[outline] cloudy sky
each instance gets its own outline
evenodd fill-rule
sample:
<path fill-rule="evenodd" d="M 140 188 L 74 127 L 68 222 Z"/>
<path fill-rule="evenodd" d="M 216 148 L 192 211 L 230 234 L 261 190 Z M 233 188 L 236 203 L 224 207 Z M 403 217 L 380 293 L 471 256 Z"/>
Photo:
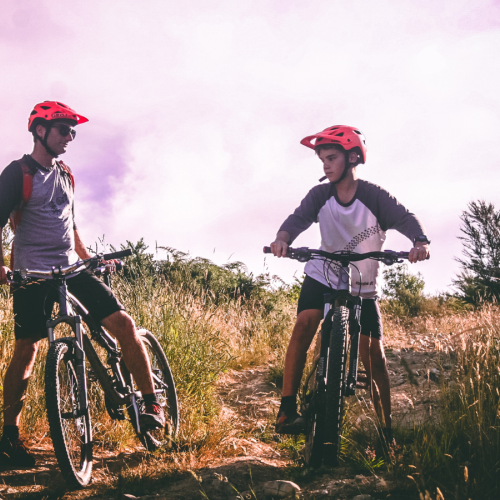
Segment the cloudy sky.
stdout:
<path fill-rule="evenodd" d="M 2 0 L 0 5 L 1 131 L 0 164 L 5 165 L 32 148 L 31 138 L 26 129 L 28 115 L 35 103 L 45 100 L 61 100 L 88 118 L 64 158 L 76 174 L 77 222 L 88 245 L 103 235 L 114 245 L 143 237 L 151 245 L 168 246 L 222 263 L 240 259 L 256 274 L 266 269 L 288 281 L 301 268 L 293 262 L 262 257 L 262 246 L 271 242 L 278 227 L 323 173 L 314 152 L 300 145 L 299 139 L 337 123 L 359 126 L 368 140 L 368 163 L 358 169 L 361 177 L 385 187 L 422 220 L 432 241 L 432 260 L 412 267 L 424 275 L 428 292 L 447 289 L 458 268 L 453 258 L 460 255 L 460 215 L 471 200 L 484 199 L 500 207 L 497 179 L 500 127 L 500 1 L 431 0 L 307 0 L 193 0 L 186 2 L 167 0 L 89 0 L 74 2 L 55 0 Z M 319 229 L 314 226 L 296 240 L 297 245 L 319 246 Z M 387 248 L 407 250 L 411 244 L 398 234 L 390 234 Z"/>

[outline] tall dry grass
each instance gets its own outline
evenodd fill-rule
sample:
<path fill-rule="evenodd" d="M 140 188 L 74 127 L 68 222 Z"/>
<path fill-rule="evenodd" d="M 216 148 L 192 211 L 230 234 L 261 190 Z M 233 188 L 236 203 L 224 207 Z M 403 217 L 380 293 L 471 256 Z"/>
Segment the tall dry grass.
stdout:
<path fill-rule="evenodd" d="M 485 304 L 480 310 L 440 309 L 437 314 L 429 314 L 418 317 L 385 316 L 386 347 L 437 353 L 438 364 L 453 368 L 444 378 L 444 370 L 440 370 L 440 398 L 438 414 L 424 421 L 416 413 L 413 426 L 401 425 L 394 428 L 395 443 L 373 442 L 373 436 L 359 430 L 348 414 L 344 456 L 346 463 L 358 465 L 376 475 L 385 470 L 391 480 L 416 498 L 477 499 L 500 498 L 500 309 L 495 305 Z M 376 417 L 372 409 L 366 409 L 367 416 L 376 424 Z"/>
<path fill-rule="evenodd" d="M 218 296 L 216 302 L 210 292 L 185 282 L 172 283 L 160 276 L 147 272 L 138 277 L 114 277 L 113 289 L 137 324 L 152 331 L 159 339 L 167 355 L 177 385 L 181 418 L 178 448 L 197 452 L 207 447 L 216 447 L 227 431 L 218 417 L 220 404 L 215 395 L 215 383 L 222 372 L 231 367 L 242 367 L 275 359 L 282 346 L 286 345 L 293 318 L 293 307 L 287 299 L 286 293 L 279 289 L 274 292 L 261 290 L 256 298 Z M 24 432 L 39 441 L 48 435 L 48 426 L 46 422 L 43 380 L 47 343 L 43 340 L 24 404 L 21 427 Z M 117 449 L 137 443 L 131 427 L 127 422 L 112 421 L 106 411 L 102 392 L 96 383 L 90 384 L 92 418 L 94 423 L 95 442 L 107 448 Z M 0 379 L 2 383 L 13 352 L 14 342 L 14 323 L 10 293 L 5 286 L 0 291 Z"/>

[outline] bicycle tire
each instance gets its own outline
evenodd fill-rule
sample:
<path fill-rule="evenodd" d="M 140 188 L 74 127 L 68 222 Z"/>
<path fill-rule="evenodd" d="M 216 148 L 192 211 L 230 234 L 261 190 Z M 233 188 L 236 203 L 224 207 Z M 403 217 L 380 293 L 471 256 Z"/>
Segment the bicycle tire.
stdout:
<path fill-rule="evenodd" d="M 166 425 L 164 429 L 160 429 L 144 432 L 137 432 L 137 416 L 133 406 L 131 405 L 127 407 L 130 420 L 143 446 L 149 451 L 154 451 L 158 448 L 172 446 L 178 431 L 179 419 L 179 412 L 177 394 L 174 379 L 166 356 L 158 340 L 152 333 L 145 329 L 138 329 L 137 332 L 140 336 L 146 348 L 154 377 L 155 391 L 162 391 L 157 393 L 157 398 L 159 403 L 163 408 L 165 415 Z M 123 367 L 123 372 L 128 384 L 133 383 L 133 379 L 126 367 Z M 144 409 L 144 403 L 142 399 L 138 399 L 137 402 L 139 413 Z M 166 388 L 155 379 L 159 379 L 169 388 Z"/>
<path fill-rule="evenodd" d="M 347 359 L 348 344 L 349 312 L 348 308 L 344 306 L 337 306 L 334 311 L 330 339 L 330 345 L 327 372 L 326 395 L 326 417 L 325 440 L 323 454 L 323 460 L 326 465 L 334 466 L 338 465 L 340 454 L 343 413 L 345 393 L 345 379 Z"/>
<path fill-rule="evenodd" d="M 76 373 L 76 361 L 73 348 L 73 338 L 63 338 L 57 340 L 50 345 L 46 361 L 45 374 L 45 390 L 48 421 L 55 454 L 62 474 L 66 482 L 72 487 L 80 488 L 89 484 L 92 471 L 92 448 L 91 425 L 89 409 L 87 408 L 83 415 L 74 416 L 78 409 L 79 389 Z"/>
<path fill-rule="evenodd" d="M 325 438 L 325 426 L 326 422 L 325 418 L 326 412 L 325 401 L 325 390 L 319 388 L 318 380 L 316 374 L 311 378 L 312 382 L 311 387 L 311 399 L 308 405 L 307 412 L 308 416 L 307 421 L 307 425 L 306 440 L 304 450 L 304 456 L 306 464 L 313 468 L 318 468 L 322 465 L 323 453 L 323 446 Z M 315 346 L 321 346 L 321 334 L 320 332 Z"/>

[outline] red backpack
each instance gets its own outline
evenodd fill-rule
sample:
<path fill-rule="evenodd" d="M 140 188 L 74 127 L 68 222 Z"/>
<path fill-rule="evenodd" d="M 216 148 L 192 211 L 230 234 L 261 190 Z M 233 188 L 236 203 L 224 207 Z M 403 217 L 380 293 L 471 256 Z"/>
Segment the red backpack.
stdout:
<path fill-rule="evenodd" d="M 21 166 L 23 178 L 22 196 L 19 205 L 14 209 L 10 215 L 10 223 L 13 233 L 21 221 L 23 210 L 31 198 L 33 187 L 33 178 L 34 174 L 23 158 L 17 161 Z M 75 185 L 74 177 L 69 167 L 65 165 L 62 161 L 58 160 L 58 163 L 64 172 L 68 174 L 74 191 Z M 11 261 L 11 269 L 14 269 L 14 244 L 12 244 Z"/>

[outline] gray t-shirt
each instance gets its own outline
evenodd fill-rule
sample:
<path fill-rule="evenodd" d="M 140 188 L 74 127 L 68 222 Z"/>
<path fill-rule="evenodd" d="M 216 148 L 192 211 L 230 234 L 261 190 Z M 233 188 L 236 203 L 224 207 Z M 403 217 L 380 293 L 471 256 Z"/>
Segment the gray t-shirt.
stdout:
<path fill-rule="evenodd" d="M 14 240 L 14 253 L 15 261 L 14 265 L 16 269 L 49 269 L 53 266 L 67 266 L 77 261 L 78 257 L 75 251 L 74 232 L 75 228 L 73 207 L 74 197 L 73 189 L 69 175 L 57 164 L 51 169 L 44 168 L 27 155 L 23 159 L 33 172 L 36 168 L 33 178 L 33 191 L 30 199 L 23 209 L 21 221 L 16 228 Z M 10 189 L 15 188 L 19 183 L 19 175 L 15 169 L 21 170 L 21 190 L 22 188 L 22 172 L 18 163 L 14 162 L 2 172 L 0 179 L 0 194 L 6 188 L 5 184 L 11 177 Z M 15 205 L 11 207 L 5 206 L 1 211 L 10 213 L 20 200 L 20 195 Z M 1 213 L 0 218 L 4 226 L 5 215 Z M 7 172 L 11 167 L 13 172 Z"/>

